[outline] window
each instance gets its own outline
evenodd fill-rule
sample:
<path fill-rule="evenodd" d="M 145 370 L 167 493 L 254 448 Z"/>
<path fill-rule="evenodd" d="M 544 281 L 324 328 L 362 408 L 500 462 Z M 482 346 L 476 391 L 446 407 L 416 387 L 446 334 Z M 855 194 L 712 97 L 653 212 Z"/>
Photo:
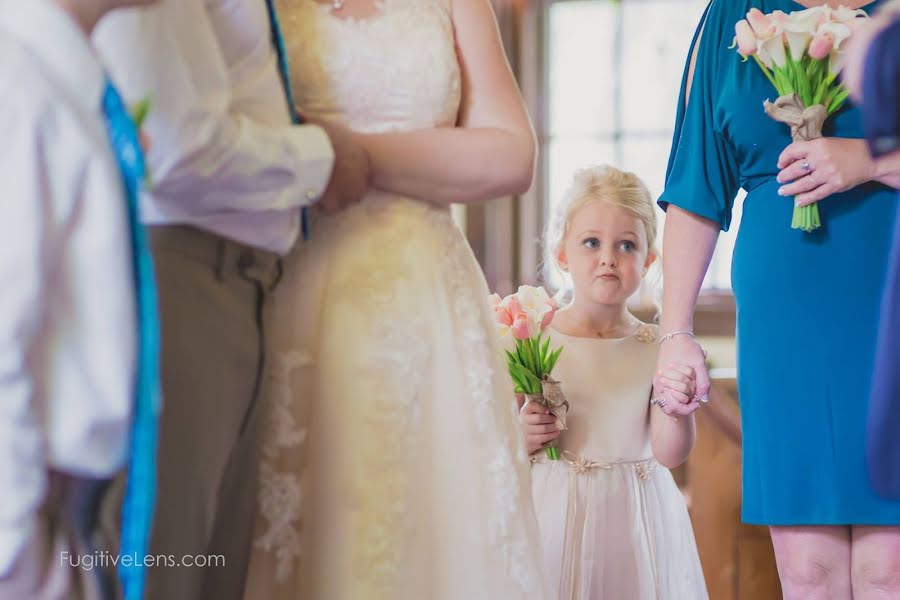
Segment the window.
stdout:
<path fill-rule="evenodd" d="M 657 197 L 663 187 L 684 63 L 694 31 L 708 0 L 546 0 L 539 18 L 542 23 L 543 56 L 541 110 L 544 117 L 540 136 L 544 170 L 538 194 L 545 220 L 554 201 L 561 197 L 577 167 L 605 162 L 638 174 Z M 735 206 L 732 231 L 722 234 L 703 288 L 731 290 L 730 268 L 731 256 L 741 211 L 739 200 Z M 650 275 L 642 294 L 645 300 L 654 295 L 659 276 Z M 552 283 L 559 283 L 558 275 L 550 270 L 545 274 Z M 660 232 L 664 226 L 664 213 L 659 212 Z"/>

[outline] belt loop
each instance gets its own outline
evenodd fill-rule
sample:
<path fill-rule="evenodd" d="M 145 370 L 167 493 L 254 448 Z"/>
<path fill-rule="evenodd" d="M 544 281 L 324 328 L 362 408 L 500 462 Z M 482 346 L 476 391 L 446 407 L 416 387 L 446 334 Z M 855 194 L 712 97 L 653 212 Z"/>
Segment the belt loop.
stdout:
<path fill-rule="evenodd" d="M 226 263 L 226 243 L 224 239 L 219 239 L 217 242 L 217 248 L 216 265 L 215 267 L 217 280 L 221 283 L 224 282 L 224 275 Z"/>

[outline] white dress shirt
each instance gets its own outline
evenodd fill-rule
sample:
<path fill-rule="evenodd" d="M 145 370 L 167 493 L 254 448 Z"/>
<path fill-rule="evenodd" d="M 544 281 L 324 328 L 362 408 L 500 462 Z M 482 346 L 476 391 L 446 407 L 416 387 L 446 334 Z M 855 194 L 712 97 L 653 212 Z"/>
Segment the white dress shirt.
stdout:
<path fill-rule="evenodd" d="M 319 126 L 291 126 L 285 91 L 280 78 L 265 0 L 165 0 L 161 4 L 148 8 L 119 11 L 104 18 L 93 37 L 103 59 L 128 102 L 137 102 L 149 95 L 153 104 L 144 129 L 152 140 L 148 159 L 152 174 L 152 187 L 142 200 L 142 218 L 149 224 L 190 224 L 246 244 L 285 254 L 296 240 L 299 230 L 299 207 L 314 202 L 327 185 L 333 163 L 333 150 L 327 136 Z"/>
<path fill-rule="evenodd" d="M 0 184 L 4 188 L 0 211 L 0 491 L 0 576 L 7 573 L 32 532 L 44 497 L 48 469 L 91 478 L 110 477 L 124 465 L 130 429 L 136 349 L 134 297 L 130 237 L 121 175 L 111 150 L 101 111 L 104 73 L 85 36 L 72 20 L 48 0 L 0 0 Z"/>

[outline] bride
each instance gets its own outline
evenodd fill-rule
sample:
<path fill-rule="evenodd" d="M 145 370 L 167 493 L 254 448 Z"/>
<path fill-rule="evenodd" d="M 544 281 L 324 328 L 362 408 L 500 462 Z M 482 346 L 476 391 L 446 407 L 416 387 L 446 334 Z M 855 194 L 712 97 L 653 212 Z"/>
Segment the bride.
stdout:
<path fill-rule="evenodd" d="M 270 374 L 271 426 L 263 450 L 260 508 L 246 597 L 294 600 L 379 600 L 538 599 L 544 597 L 536 552 L 538 546 L 529 491 L 529 472 L 519 431 L 511 386 L 495 345 L 484 277 L 464 237 L 451 219 L 449 203 L 472 203 L 525 191 L 531 183 L 535 149 L 532 129 L 506 60 L 488 0 L 278 0 L 297 105 L 305 117 L 350 128 L 371 157 L 372 190 L 360 203 L 333 217 L 314 217 L 310 242 L 300 243 L 285 264 L 285 279 L 272 308 L 281 347 Z"/>

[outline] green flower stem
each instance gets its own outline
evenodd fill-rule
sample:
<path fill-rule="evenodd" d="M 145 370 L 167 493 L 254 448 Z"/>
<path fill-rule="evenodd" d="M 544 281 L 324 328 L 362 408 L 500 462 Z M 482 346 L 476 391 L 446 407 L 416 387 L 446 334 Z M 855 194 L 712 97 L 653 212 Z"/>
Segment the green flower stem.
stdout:
<path fill-rule="evenodd" d="M 778 86 L 771 72 L 767 66 L 760 60 L 758 56 L 754 54 L 753 57 L 755 61 L 768 79 L 777 90 Z"/>
<path fill-rule="evenodd" d="M 795 206 L 793 213 L 791 228 L 798 229 L 808 233 L 813 231 L 821 226 L 821 222 L 817 204 L 808 205 L 800 207 Z"/>
<path fill-rule="evenodd" d="M 536 338 L 530 338 L 523 340 L 516 340 L 516 353 L 507 352 L 510 374 L 518 390 L 528 395 L 541 395 L 543 391 L 541 382 L 552 370 L 563 348 L 561 348 L 549 353 L 549 339 L 542 345 L 543 333 Z M 549 460 L 559 460 L 561 455 L 555 439 L 545 447 L 545 454 Z"/>

